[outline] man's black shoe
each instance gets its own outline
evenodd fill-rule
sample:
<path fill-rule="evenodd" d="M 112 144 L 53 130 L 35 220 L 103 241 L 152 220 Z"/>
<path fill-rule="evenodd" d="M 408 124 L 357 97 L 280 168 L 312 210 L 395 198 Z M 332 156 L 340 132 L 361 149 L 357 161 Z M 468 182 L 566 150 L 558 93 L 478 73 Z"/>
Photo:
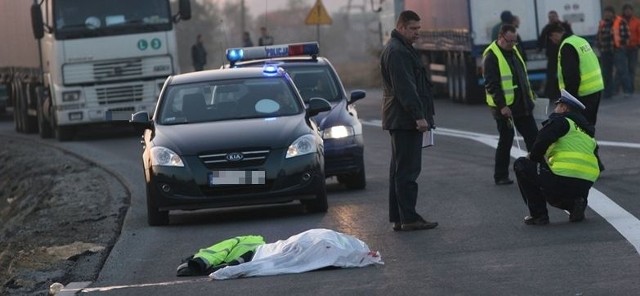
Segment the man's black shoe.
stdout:
<path fill-rule="evenodd" d="M 578 222 L 583 221 L 585 217 L 584 213 L 587 205 L 587 201 L 583 198 L 581 198 L 574 201 L 574 207 L 570 210 L 570 214 L 569 219 L 572 222 Z"/>
<path fill-rule="evenodd" d="M 549 224 L 549 217 L 546 215 L 537 217 L 530 216 L 526 216 L 524 219 L 524 223 L 527 225 L 544 225 Z"/>
<path fill-rule="evenodd" d="M 509 185 L 514 183 L 515 182 L 511 179 L 507 178 L 501 178 L 503 179 L 496 180 L 495 183 L 497 185 Z"/>
<path fill-rule="evenodd" d="M 404 223 L 400 226 L 402 231 L 406 231 L 423 230 L 432 229 L 438 226 L 438 222 L 431 222 L 423 220 L 419 220 L 417 221 L 408 223 Z"/>
<path fill-rule="evenodd" d="M 401 231 L 402 229 L 402 224 L 399 222 L 393 222 L 393 230 L 396 231 Z"/>

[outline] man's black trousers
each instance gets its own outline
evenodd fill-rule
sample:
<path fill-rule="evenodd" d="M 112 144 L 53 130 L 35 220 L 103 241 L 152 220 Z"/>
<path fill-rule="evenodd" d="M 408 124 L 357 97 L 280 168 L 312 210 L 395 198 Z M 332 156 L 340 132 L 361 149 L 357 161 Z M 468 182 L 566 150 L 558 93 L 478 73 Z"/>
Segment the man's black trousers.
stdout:
<path fill-rule="evenodd" d="M 418 185 L 416 181 L 421 172 L 422 160 L 422 141 L 423 133 L 416 130 L 390 130 L 392 151 L 389 180 L 389 218 L 391 222 L 411 223 L 423 219 L 415 210 L 417 201 L 418 189 Z"/>

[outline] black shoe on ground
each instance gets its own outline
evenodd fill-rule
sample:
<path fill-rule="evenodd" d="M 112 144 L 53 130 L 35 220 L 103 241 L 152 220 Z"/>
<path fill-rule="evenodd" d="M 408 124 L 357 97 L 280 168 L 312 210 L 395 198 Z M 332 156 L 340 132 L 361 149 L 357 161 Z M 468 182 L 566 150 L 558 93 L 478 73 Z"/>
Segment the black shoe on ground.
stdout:
<path fill-rule="evenodd" d="M 406 231 L 423 230 L 432 229 L 438 226 L 438 222 L 431 222 L 423 220 L 419 220 L 417 221 L 408 223 L 404 223 L 400 226 L 402 231 Z"/>
<path fill-rule="evenodd" d="M 587 201 L 583 198 L 581 198 L 574 201 L 574 207 L 570 210 L 570 214 L 569 219 L 572 222 L 578 222 L 582 221 L 586 217 L 584 213 L 587 205 Z"/>
<path fill-rule="evenodd" d="M 526 216 L 524 219 L 524 223 L 527 225 L 544 225 L 549 224 L 549 217 L 546 215 L 537 217 L 530 216 Z"/>
<path fill-rule="evenodd" d="M 393 231 L 401 231 L 402 229 L 402 224 L 399 222 L 393 222 L 393 227 L 392 225 Z"/>
<path fill-rule="evenodd" d="M 514 183 L 515 182 L 511 179 L 507 178 L 501 178 L 503 179 L 495 180 L 495 184 L 498 185 L 509 185 Z"/>

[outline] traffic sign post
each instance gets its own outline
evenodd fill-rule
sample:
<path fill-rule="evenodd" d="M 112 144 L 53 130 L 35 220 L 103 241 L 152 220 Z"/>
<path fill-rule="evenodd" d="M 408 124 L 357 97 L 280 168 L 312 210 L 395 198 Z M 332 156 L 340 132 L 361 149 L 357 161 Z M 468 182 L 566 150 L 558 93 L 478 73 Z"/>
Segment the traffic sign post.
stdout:
<path fill-rule="evenodd" d="M 324 6 L 321 0 L 316 0 L 316 2 L 308 14 L 305 20 L 305 25 L 316 25 L 317 41 L 320 42 L 320 36 L 319 29 L 320 31 L 319 25 L 328 25 L 332 24 L 332 20 Z"/>

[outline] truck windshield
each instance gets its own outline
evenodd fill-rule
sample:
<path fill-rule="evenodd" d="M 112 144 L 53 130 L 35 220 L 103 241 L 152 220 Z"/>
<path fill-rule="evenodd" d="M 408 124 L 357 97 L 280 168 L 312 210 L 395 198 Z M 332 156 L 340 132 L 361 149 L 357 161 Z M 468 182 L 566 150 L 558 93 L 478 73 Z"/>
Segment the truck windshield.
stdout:
<path fill-rule="evenodd" d="M 147 32 L 171 30 L 172 26 L 169 0 L 111 0 L 107 1 L 101 0 L 59 0 L 54 2 L 55 39 L 72 39 L 103 36 L 131 34 Z"/>

